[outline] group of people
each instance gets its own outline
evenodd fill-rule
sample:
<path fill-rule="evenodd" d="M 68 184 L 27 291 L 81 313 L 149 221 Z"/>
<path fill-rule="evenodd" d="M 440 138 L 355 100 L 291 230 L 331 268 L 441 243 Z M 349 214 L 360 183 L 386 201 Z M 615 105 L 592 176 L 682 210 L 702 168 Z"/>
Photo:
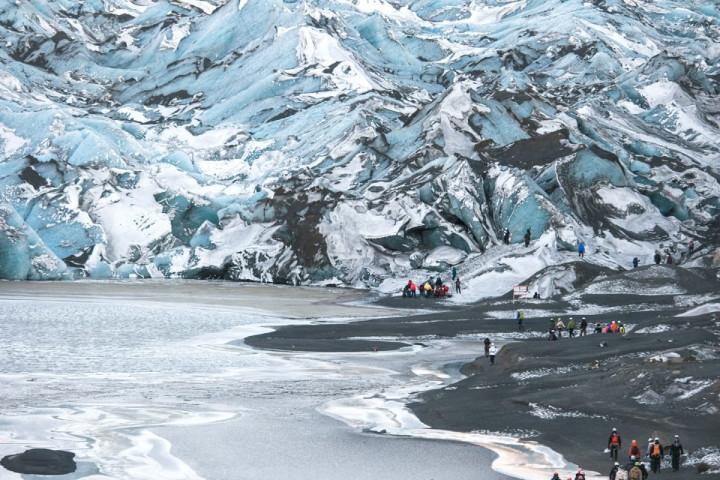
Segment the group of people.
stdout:
<path fill-rule="evenodd" d="M 548 340 L 557 340 L 562 338 L 563 331 L 567 330 L 569 338 L 573 338 L 576 336 L 575 331 L 578 326 L 574 319 L 570 316 L 567 327 L 560 316 L 556 320 L 550 317 L 550 321 L 548 335 Z M 583 336 L 587 335 L 587 328 L 588 324 L 585 318 L 583 317 L 579 326 L 579 335 Z"/>
<path fill-rule="evenodd" d="M 402 293 L 402 297 L 440 297 L 451 296 L 450 287 L 444 283 L 440 275 L 435 280 L 429 279 L 425 282 L 418 285 L 411 280 L 403 287 Z M 455 267 L 453 267 L 451 272 L 452 278 L 455 288 L 455 292 L 459 294 L 461 293 L 462 285 L 460 279 L 457 275 L 457 271 Z"/>
<path fill-rule="evenodd" d="M 561 339 L 565 330 L 567 329 L 568 337 L 572 338 L 576 336 L 575 331 L 578 327 L 574 319 L 571 316 L 566 326 L 561 317 L 556 318 L 550 318 L 548 334 L 548 340 L 556 340 Z M 622 334 L 626 333 L 625 325 L 620 321 L 605 322 L 605 325 L 596 322 L 593 333 L 618 333 Z M 588 321 L 583 317 L 579 325 L 579 331 L 579 336 L 587 336 Z M 522 319 L 519 318 L 520 310 L 518 310 L 518 324 L 522 325 Z"/>
<path fill-rule="evenodd" d="M 485 338 L 484 343 L 484 347 L 485 357 L 490 359 L 490 365 L 494 365 L 495 357 L 498 351 L 498 349 L 494 343 L 489 338 Z"/>
<path fill-rule="evenodd" d="M 614 465 L 609 475 L 609 480 L 646 480 L 649 474 L 642 460 L 642 451 L 636 440 L 632 440 L 628 453 L 628 462 L 622 466 L 618 461 L 618 453 L 622 446 L 622 440 L 618 430 L 614 427 L 608 439 L 607 448 Z M 666 452 L 670 452 L 672 471 L 679 471 L 680 457 L 685 454 L 678 435 L 675 435 L 671 445 L 663 447 L 658 437 L 648 439 L 648 445 L 644 456 L 650 460 L 650 465 L 652 473 L 660 473 L 661 464 Z"/>
<path fill-rule="evenodd" d="M 404 287 L 402 293 L 402 297 L 439 297 L 450 296 L 449 287 L 443 283 L 442 279 L 438 276 L 434 283 L 430 279 L 418 286 L 411 279 Z"/>

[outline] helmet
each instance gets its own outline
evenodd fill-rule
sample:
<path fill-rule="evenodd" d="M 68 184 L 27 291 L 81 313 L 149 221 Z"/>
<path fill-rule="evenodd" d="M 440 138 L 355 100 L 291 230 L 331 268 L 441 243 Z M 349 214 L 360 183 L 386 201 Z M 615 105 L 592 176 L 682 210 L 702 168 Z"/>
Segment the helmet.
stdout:
<path fill-rule="evenodd" d="M 634 455 L 630 457 L 630 460 L 634 461 L 636 458 Z"/>
<path fill-rule="evenodd" d="M 677 435 L 674 435 L 675 438 L 679 438 L 679 435 L 675 434 Z"/>
<path fill-rule="evenodd" d="M 655 442 L 659 442 L 659 438 L 657 436 L 655 439 Z"/>
<path fill-rule="evenodd" d="M 636 445 L 637 441 L 636 443 L 636 440 L 633 439 L 631 443 L 632 445 Z"/>
<path fill-rule="evenodd" d="M 618 430 L 615 428 L 613 428 L 612 431 L 615 432 Z"/>
<path fill-rule="evenodd" d="M 648 442 L 652 442 L 654 440 L 652 438 L 648 438 Z"/>
<path fill-rule="evenodd" d="M 614 463 L 615 466 L 619 466 L 619 463 L 617 462 Z"/>

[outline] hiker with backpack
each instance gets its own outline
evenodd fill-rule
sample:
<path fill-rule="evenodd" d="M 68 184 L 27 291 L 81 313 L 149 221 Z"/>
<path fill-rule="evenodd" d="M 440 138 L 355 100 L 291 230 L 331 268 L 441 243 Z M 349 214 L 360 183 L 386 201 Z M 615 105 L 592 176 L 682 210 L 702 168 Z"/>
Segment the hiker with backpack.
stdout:
<path fill-rule="evenodd" d="M 631 460 L 638 459 L 638 461 L 641 457 L 641 451 L 639 445 L 638 445 L 636 440 L 633 439 L 629 450 L 629 456 Z"/>
<path fill-rule="evenodd" d="M 561 480 L 559 476 L 558 472 L 554 472 L 553 477 L 549 480 Z"/>
<path fill-rule="evenodd" d="M 654 443 L 651 449 L 650 457 L 651 463 L 651 471 L 654 473 L 660 473 L 660 467 L 661 461 L 664 455 L 663 448 L 658 438 L 655 438 Z"/>
<path fill-rule="evenodd" d="M 615 462 L 614 465 L 609 474 L 609 480 L 627 480 L 627 473 L 625 469 L 621 466 L 620 466 L 618 462 Z"/>
<path fill-rule="evenodd" d="M 580 468 L 579 467 L 578 471 L 575 476 L 575 480 L 586 480 L 585 472 Z"/>
<path fill-rule="evenodd" d="M 621 446 L 621 438 L 616 428 L 613 428 L 611 433 L 608 439 L 608 448 L 610 452 L 610 456 L 613 460 L 617 461 L 618 451 Z"/>
<path fill-rule="evenodd" d="M 647 472 L 644 467 L 643 463 L 636 460 L 635 465 L 629 470 L 628 475 L 628 480 L 645 480 L 647 477 Z"/>
<path fill-rule="evenodd" d="M 576 323 L 573 319 L 572 316 L 569 320 L 567 327 L 568 328 L 569 338 L 571 338 L 575 337 L 574 331 L 576 327 Z"/>

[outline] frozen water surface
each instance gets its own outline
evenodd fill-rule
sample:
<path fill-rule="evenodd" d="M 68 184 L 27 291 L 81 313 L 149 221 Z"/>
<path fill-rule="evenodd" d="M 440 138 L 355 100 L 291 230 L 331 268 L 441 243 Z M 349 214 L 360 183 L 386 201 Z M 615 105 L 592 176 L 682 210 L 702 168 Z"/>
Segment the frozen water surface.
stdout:
<path fill-rule="evenodd" d="M 3 348 L 0 352 L 2 407 L 0 411 L 0 457 L 33 448 L 63 449 L 75 453 L 79 471 L 59 479 L 253 479 L 310 478 L 314 479 L 419 478 L 505 478 L 500 472 L 523 478 L 546 478 L 548 469 L 571 468 L 558 454 L 533 443 L 524 444 L 508 437 L 432 430 L 418 421 L 404 405 L 415 393 L 459 380 L 458 367 L 481 351 L 480 338 L 426 341 L 428 347 L 376 353 L 318 353 L 259 351 L 236 341 L 276 325 L 304 322 L 345 322 L 358 317 L 387 315 L 395 312 L 363 304 L 364 293 L 337 289 L 282 287 L 182 281 L 106 282 L 0 282 L 0 316 L 3 320 Z M 37 477 L 0 470 L 0 479 L 32 479 Z M 499 455 L 491 470 L 492 455 L 483 445 Z"/>

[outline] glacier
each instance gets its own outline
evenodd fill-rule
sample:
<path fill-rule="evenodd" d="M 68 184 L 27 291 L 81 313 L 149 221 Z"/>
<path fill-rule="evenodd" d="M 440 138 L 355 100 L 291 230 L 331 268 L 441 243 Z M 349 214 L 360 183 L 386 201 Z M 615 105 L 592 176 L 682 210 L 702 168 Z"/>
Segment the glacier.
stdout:
<path fill-rule="evenodd" d="M 546 296 L 567 288 L 556 283 L 558 272 L 575 269 L 573 251 L 581 240 L 587 247 L 587 272 L 628 267 L 634 256 L 649 265 L 656 250 L 670 249 L 685 266 L 718 267 L 720 192 L 720 86 L 720 7 L 697 0 L 442 0 L 336 0 L 56 1 L 31 0 L 0 5 L 0 277 L 11 279 L 178 277 L 396 289 L 408 278 L 424 278 L 456 267 L 471 285 L 497 281 L 506 289 L 530 276 Z M 523 234 L 531 228 L 532 246 L 523 250 Z M 501 242 L 506 227 L 511 231 L 511 246 Z M 686 249 L 690 239 L 698 245 L 692 257 Z"/>

